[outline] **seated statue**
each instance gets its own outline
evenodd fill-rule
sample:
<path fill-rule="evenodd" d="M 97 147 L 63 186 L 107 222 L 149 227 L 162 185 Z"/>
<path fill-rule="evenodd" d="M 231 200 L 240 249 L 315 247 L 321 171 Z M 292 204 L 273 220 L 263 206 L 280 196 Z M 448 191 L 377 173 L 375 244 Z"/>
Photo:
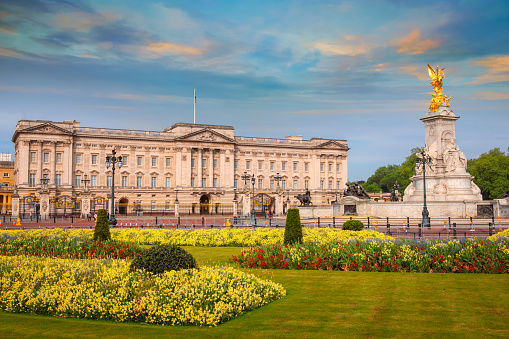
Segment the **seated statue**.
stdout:
<path fill-rule="evenodd" d="M 355 182 L 350 184 L 346 183 L 347 188 L 344 192 L 344 196 L 353 196 L 362 199 L 372 199 L 369 195 L 365 190 L 359 183 Z"/>

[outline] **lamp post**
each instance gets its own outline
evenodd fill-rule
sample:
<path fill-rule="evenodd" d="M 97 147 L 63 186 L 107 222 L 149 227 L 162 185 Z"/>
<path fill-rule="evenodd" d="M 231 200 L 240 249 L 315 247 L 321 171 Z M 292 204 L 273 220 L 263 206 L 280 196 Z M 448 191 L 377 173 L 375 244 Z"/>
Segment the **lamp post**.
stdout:
<path fill-rule="evenodd" d="M 286 212 L 288 212 L 288 210 L 290 207 L 290 197 L 289 199 L 290 193 L 289 194 L 290 190 L 291 189 L 287 189 L 287 205 Z"/>
<path fill-rule="evenodd" d="M 276 180 L 276 192 L 279 193 L 279 183 L 282 179 L 282 176 L 279 175 L 279 173 L 278 171 L 274 177 L 275 182 Z M 275 209 L 276 203 L 274 206 L 273 216 L 277 215 L 276 214 L 276 207 Z"/>
<path fill-rule="evenodd" d="M 122 157 L 120 156 L 116 157 L 116 152 L 113 148 L 112 152 L 112 156 L 108 156 L 107 155 L 105 164 L 106 168 L 110 167 L 111 164 L 112 168 L 112 183 L 111 204 L 111 210 L 110 214 L 109 223 L 110 228 L 116 226 L 117 222 L 115 218 L 114 200 L 115 198 L 114 193 L 114 189 L 115 165 L 116 163 L 120 169 L 122 166 Z"/>
<path fill-rule="evenodd" d="M 426 203 L 426 184 L 425 180 L 426 170 L 426 166 L 427 164 L 430 168 L 432 165 L 432 158 L 423 151 L 420 153 L 421 157 L 417 157 L 416 162 L 416 167 L 419 168 L 421 164 L 422 165 L 423 175 L 423 190 L 424 204 L 422 214 L 422 227 L 430 227 L 429 214 Z"/>
<path fill-rule="evenodd" d="M 247 171 L 244 171 L 244 175 L 240 177 L 243 179 L 245 183 L 245 185 L 248 185 L 249 180 L 251 179 L 252 187 L 252 204 L 251 217 L 251 221 L 252 225 L 254 225 L 256 221 L 255 212 L 254 197 L 254 193 L 255 177 L 253 173 L 252 177 L 247 174 Z"/>
<path fill-rule="evenodd" d="M 88 180 L 88 176 L 86 173 L 84 176 L 84 179 L 82 180 L 84 184 L 84 191 L 82 192 L 87 193 L 88 193 L 88 188 L 87 186 L 88 182 L 92 181 L 89 178 Z"/>

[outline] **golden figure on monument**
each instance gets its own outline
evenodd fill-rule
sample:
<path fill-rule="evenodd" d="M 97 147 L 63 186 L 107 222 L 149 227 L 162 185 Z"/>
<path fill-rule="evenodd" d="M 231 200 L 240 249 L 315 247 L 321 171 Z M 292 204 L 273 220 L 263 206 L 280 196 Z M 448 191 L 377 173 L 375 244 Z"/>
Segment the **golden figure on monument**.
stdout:
<path fill-rule="evenodd" d="M 438 111 L 439 105 L 444 102 L 449 106 L 449 101 L 451 97 L 447 98 L 447 95 L 443 95 L 441 92 L 443 88 L 442 85 L 442 80 L 445 76 L 443 71 L 444 69 L 438 69 L 438 65 L 435 71 L 428 63 L 428 69 L 429 75 L 432 79 L 430 84 L 434 86 L 434 94 L 433 94 L 430 106 L 430 112 Z"/>

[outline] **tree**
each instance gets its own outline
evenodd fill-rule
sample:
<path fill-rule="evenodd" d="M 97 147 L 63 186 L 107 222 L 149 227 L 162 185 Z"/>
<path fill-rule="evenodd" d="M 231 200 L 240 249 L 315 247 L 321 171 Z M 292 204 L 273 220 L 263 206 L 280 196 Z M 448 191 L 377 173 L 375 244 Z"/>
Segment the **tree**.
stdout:
<path fill-rule="evenodd" d="M 108 221 L 108 217 L 106 209 L 99 209 L 98 212 L 97 218 L 95 224 L 95 228 L 94 233 L 93 240 L 97 240 L 102 241 L 111 240 L 110 228 L 109 227 Z"/>
<path fill-rule="evenodd" d="M 422 149 L 418 147 L 412 149 L 410 154 L 401 165 L 390 165 L 379 167 L 372 176 L 371 175 L 363 186 L 367 192 L 373 192 L 377 193 L 381 190 L 386 193 L 390 193 L 397 180 L 400 186 L 399 190 L 402 195 L 405 189 L 410 183 L 410 179 L 415 173 L 416 153 L 421 153 Z"/>
<path fill-rule="evenodd" d="M 285 227 L 284 240 L 284 244 L 291 244 L 298 243 L 296 244 L 302 243 L 303 238 L 302 229 L 302 225 L 300 220 L 300 216 L 299 209 L 295 208 L 290 208 L 292 209 L 288 209 L 287 214 Z"/>
<path fill-rule="evenodd" d="M 467 163 L 467 170 L 474 178 L 473 180 L 479 187 L 484 200 L 499 199 L 501 195 L 509 189 L 509 147 L 507 155 L 499 149 L 501 148 L 494 148 L 487 153 L 483 153 L 476 159 L 470 159 Z"/>

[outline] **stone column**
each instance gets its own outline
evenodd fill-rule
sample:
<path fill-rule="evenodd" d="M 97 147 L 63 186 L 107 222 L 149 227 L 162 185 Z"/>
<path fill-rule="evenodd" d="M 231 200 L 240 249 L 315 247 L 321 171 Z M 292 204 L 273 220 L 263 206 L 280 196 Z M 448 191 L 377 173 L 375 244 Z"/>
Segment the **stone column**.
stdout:
<path fill-rule="evenodd" d="M 197 166 L 197 177 L 198 183 L 195 183 L 195 186 L 198 187 L 202 187 L 203 170 L 202 165 L 203 150 L 200 148 L 199 147 L 197 154 L 198 152 L 197 161 L 196 160 L 197 164 L 195 163 L 196 168 Z"/>
<path fill-rule="evenodd" d="M 28 186 L 29 185 L 29 181 L 30 159 L 30 142 L 29 140 L 25 140 L 21 143 L 23 144 L 22 149 L 21 160 L 19 163 L 21 168 L 20 169 L 20 177 L 18 180 L 19 184 Z"/>
<path fill-rule="evenodd" d="M 181 186 L 182 184 L 182 148 L 180 147 L 176 147 L 175 149 L 176 153 L 175 166 L 175 185 L 177 186 Z"/>
<path fill-rule="evenodd" d="M 225 163 L 226 155 L 226 151 L 224 150 L 220 150 L 219 157 L 218 165 L 219 167 L 219 174 L 218 187 L 225 188 L 229 188 L 231 187 L 226 177 L 226 170 L 225 172 L 226 166 L 226 161 Z"/>
<path fill-rule="evenodd" d="M 209 175 L 209 179 L 210 181 L 208 185 L 211 187 L 213 187 L 214 170 L 213 166 L 214 154 L 214 149 L 211 148 L 210 150 Z"/>
<path fill-rule="evenodd" d="M 51 171 L 49 185 L 55 186 L 54 185 L 56 184 L 55 180 L 56 174 L 56 142 L 50 142 L 51 149 L 50 158 L 50 165 L 52 170 Z"/>
<path fill-rule="evenodd" d="M 177 217 L 178 219 L 179 215 L 179 202 L 177 201 L 176 200 L 174 208 L 175 212 L 175 217 Z"/>
<path fill-rule="evenodd" d="M 81 195 L 81 214 L 82 218 L 87 218 L 88 212 L 89 214 L 91 210 L 91 206 L 90 202 L 91 198 L 90 192 L 87 187 L 86 192 L 85 189 Z"/>
<path fill-rule="evenodd" d="M 43 189 L 40 194 L 40 216 L 42 220 L 47 219 L 49 218 L 50 208 L 49 196 L 49 192 L 47 189 Z"/>
<path fill-rule="evenodd" d="M 242 209 L 244 217 L 245 216 L 250 216 L 251 208 L 251 193 L 250 189 L 247 189 L 242 195 L 243 201 L 242 199 L 243 207 Z"/>
<path fill-rule="evenodd" d="M 278 190 L 280 191 L 276 191 L 276 202 L 275 200 L 276 215 L 279 216 L 283 215 L 283 203 L 284 205 L 283 196 L 284 191 L 282 190 Z"/>
<path fill-rule="evenodd" d="M 316 154 L 312 154 L 312 177 L 310 190 L 315 190 L 319 189 L 320 171 L 320 159 Z"/>
<path fill-rule="evenodd" d="M 36 182 L 35 180 L 36 187 L 40 187 L 41 186 L 41 182 L 40 179 L 42 178 L 43 162 L 43 143 L 42 141 L 38 141 L 37 146 L 38 144 L 38 167 L 36 173 Z"/>
<path fill-rule="evenodd" d="M 237 210 L 238 208 L 238 200 L 233 200 L 233 215 L 235 218 L 238 214 Z"/>
<path fill-rule="evenodd" d="M 11 213 L 12 218 L 16 218 L 19 217 L 20 212 L 19 209 L 19 198 L 20 198 L 16 188 L 15 188 L 13 193 L 12 195 L 11 204 L 12 202 Z"/>

